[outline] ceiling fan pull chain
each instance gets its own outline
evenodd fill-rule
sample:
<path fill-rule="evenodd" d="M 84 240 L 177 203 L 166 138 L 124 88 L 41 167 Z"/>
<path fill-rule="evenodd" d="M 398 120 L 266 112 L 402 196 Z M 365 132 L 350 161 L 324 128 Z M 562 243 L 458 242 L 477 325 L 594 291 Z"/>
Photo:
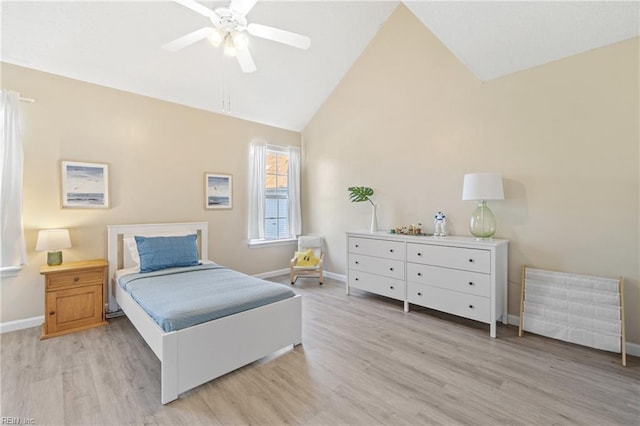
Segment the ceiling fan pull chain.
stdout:
<path fill-rule="evenodd" d="M 228 104 L 226 94 L 227 90 L 226 83 L 226 78 L 223 71 L 222 86 L 222 112 L 224 113 L 228 113 Z"/>

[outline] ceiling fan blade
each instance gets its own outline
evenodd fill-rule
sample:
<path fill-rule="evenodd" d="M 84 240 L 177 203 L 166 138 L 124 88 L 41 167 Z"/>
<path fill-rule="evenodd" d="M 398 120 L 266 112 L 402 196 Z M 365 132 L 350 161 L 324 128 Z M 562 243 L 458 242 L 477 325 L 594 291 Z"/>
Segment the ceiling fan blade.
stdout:
<path fill-rule="evenodd" d="M 173 0 L 174 2 L 179 4 L 190 9 L 195 12 L 207 17 L 212 18 L 217 16 L 214 11 L 202 5 L 194 0 Z"/>
<path fill-rule="evenodd" d="M 205 27 L 200 29 L 193 32 L 187 34 L 162 46 L 163 49 L 169 51 L 176 51 L 186 47 L 198 41 L 207 37 L 207 36 L 215 31 L 215 29 L 211 27 Z"/>
<path fill-rule="evenodd" d="M 244 16 L 253 8 L 257 1 L 258 0 L 232 0 L 232 1 L 229 7 L 230 9 L 235 11 Z"/>
<path fill-rule="evenodd" d="M 251 73 L 256 71 L 256 66 L 250 53 L 248 48 L 238 50 L 237 59 L 243 72 L 247 73 Z"/>
<path fill-rule="evenodd" d="M 279 29 L 259 24 L 252 23 L 247 26 L 248 34 L 278 42 L 305 50 L 309 48 L 310 44 L 310 38 L 306 36 Z"/>

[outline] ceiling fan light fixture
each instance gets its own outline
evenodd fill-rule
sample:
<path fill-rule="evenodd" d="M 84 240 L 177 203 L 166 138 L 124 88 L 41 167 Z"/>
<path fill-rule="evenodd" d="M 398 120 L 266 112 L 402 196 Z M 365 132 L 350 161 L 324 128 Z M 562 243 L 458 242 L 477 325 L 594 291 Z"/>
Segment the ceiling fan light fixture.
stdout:
<path fill-rule="evenodd" d="M 207 37 L 208 41 L 214 46 L 216 47 L 220 45 L 224 39 L 224 35 L 220 32 L 221 31 L 217 29 L 212 31 L 207 35 Z"/>
<path fill-rule="evenodd" d="M 237 48 L 231 35 L 227 34 L 225 37 L 224 42 L 224 55 L 234 57 L 238 55 L 238 48 Z"/>
<path fill-rule="evenodd" d="M 247 36 L 243 33 L 239 32 L 235 32 L 231 34 L 233 39 L 234 44 L 238 50 L 243 50 L 247 48 L 249 44 L 249 40 Z"/>

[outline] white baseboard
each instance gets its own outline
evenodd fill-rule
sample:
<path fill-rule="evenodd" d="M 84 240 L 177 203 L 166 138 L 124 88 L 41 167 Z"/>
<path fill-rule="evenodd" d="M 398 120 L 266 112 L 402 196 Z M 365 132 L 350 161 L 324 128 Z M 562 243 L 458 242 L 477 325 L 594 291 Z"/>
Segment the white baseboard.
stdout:
<path fill-rule="evenodd" d="M 1 323 L 0 324 L 0 334 L 35 327 L 39 327 L 44 321 L 44 316 L 38 316 L 36 317 L 29 318 Z"/>
<path fill-rule="evenodd" d="M 627 354 L 640 357 L 640 344 L 633 343 L 629 342 L 626 342 L 626 350 Z"/>
<path fill-rule="evenodd" d="M 266 272 L 253 275 L 254 276 L 261 279 L 270 278 L 283 275 L 288 275 L 290 271 L 289 267 L 284 269 L 282 269 L 271 271 Z"/>
<path fill-rule="evenodd" d="M 640 344 L 633 343 L 626 341 L 626 354 L 634 356 L 640 356 Z M 520 317 L 518 315 L 510 314 L 508 316 L 508 323 L 511 325 L 519 326 L 519 321 Z"/>
<path fill-rule="evenodd" d="M 338 281 L 345 282 L 346 282 L 346 275 L 325 271 L 324 274 L 325 277 L 333 279 Z"/>
<path fill-rule="evenodd" d="M 283 275 L 288 275 L 290 271 L 287 267 L 286 269 L 282 269 L 265 272 L 253 275 L 255 277 L 264 279 L 266 278 L 270 278 Z M 342 282 L 346 282 L 346 276 L 344 275 L 325 271 L 323 276 Z"/>

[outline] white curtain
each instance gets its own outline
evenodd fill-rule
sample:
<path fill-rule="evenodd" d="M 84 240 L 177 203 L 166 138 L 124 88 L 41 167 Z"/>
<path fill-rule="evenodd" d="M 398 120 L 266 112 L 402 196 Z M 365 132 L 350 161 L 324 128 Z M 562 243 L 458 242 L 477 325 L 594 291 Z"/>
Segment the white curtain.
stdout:
<path fill-rule="evenodd" d="M 19 96 L 17 92 L 2 90 L 0 110 L 2 116 L 1 133 L 1 157 L 0 184 L 1 238 L 0 269 L 20 266 L 26 264 L 26 246 L 24 237 L 22 217 L 23 167 L 23 150 L 20 131 Z"/>
<path fill-rule="evenodd" d="M 295 237 L 301 234 L 301 213 L 300 184 L 301 180 L 300 171 L 300 149 L 297 147 L 289 147 L 288 150 L 289 157 L 288 178 L 288 212 L 290 233 Z"/>
<path fill-rule="evenodd" d="M 267 144 L 263 141 L 255 140 L 251 142 L 249 152 L 249 203 L 248 236 L 249 240 L 264 239 L 265 188 L 265 172 L 266 150 Z"/>

